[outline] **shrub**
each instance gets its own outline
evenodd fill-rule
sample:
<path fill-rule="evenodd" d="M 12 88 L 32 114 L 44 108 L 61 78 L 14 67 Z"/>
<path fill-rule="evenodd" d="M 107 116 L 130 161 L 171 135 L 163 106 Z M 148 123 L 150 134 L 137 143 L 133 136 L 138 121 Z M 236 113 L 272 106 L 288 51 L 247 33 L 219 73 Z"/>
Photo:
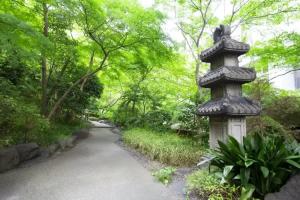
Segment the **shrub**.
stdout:
<path fill-rule="evenodd" d="M 152 174 L 156 179 L 158 181 L 166 185 L 168 185 L 172 180 L 172 175 L 176 172 L 176 168 L 172 167 L 166 167 L 164 168 L 163 168 L 152 173 Z"/>
<path fill-rule="evenodd" d="M 34 105 L 30 103 L 24 102 L 18 99 L 0 94 L 0 127 L 1 140 L 0 142 L 2 146 L 7 146 L 13 144 L 21 143 L 34 142 L 38 141 L 40 134 L 46 132 L 49 128 L 49 122 L 38 114 L 39 113 L 38 108 Z"/>
<path fill-rule="evenodd" d="M 207 117 L 198 117 L 196 113 L 197 105 L 195 105 L 195 102 L 189 101 L 179 105 L 178 106 L 173 112 L 172 124 L 180 124 L 180 129 L 183 131 L 189 131 L 189 133 L 196 133 L 193 135 L 199 135 L 203 136 L 208 134 L 209 130 L 209 126 L 208 119 Z"/>
<path fill-rule="evenodd" d="M 137 128 L 136 128 L 125 131 L 123 137 L 125 144 L 136 149 L 140 152 L 148 156 L 152 159 L 154 159 L 167 164 L 178 166 L 186 166 L 194 164 L 198 161 L 203 152 L 203 149 L 197 142 L 190 138 L 182 136 L 178 136 L 177 134 L 168 132 L 158 132 L 145 129 Z"/>
<path fill-rule="evenodd" d="M 64 137 L 71 134 L 75 130 L 83 126 L 87 126 L 84 124 L 80 121 L 70 124 L 54 121 L 50 122 L 39 114 L 39 110 L 37 106 L 31 103 L 25 102 L 19 99 L 4 95 L 0 95 L 0 146 L 9 146 L 14 144 L 34 142 L 40 145 L 47 145 L 57 141 L 59 138 Z"/>
<path fill-rule="evenodd" d="M 43 146 L 47 146 L 56 142 L 60 139 L 65 138 L 71 135 L 75 131 L 81 128 L 84 128 L 88 125 L 84 122 L 78 121 L 77 123 L 73 122 L 72 124 L 68 124 L 60 122 L 51 123 L 49 129 L 43 132 L 39 132 L 41 133 L 36 136 L 36 142 L 41 145 Z"/>
<path fill-rule="evenodd" d="M 248 197 L 253 194 L 256 197 L 263 197 L 265 194 L 276 191 L 285 183 L 289 176 L 297 171 L 300 167 L 299 160 L 300 162 L 300 154 L 295 154 L 288 150 L 285 145 L 283 140 L 277 137 L 263 137 L 257 133 L 244 138 L 243 145 L 239 143 L 233 137 L 229 137 L 227 144 L 219 141 L 219 149 L 213 151 L 214 158 L 211 163 L 212 166 L 216 166 L 220 171 L 223 180 L 231 183 L 235 183 L 243 187 L 241 197 Z"/>
<path fill-rule="evenodd" d="M 146 113 L 132 112 L 134 111 L 128 110 L 126 107 L 122 106 L 124 107 L 120 107 L 115 111 L 113 115 L 113 121 L 118 124 L 126 127 L 127 128 L 133 127 L 148 128 L 158 131 L 164 131 L 168 129 L 170 125 L 171 117 L 171 116 L 170 112 L 161 109 L 157 110 L 152 110 Z"/>
<path fill-rule="evenodd" d="M 265 109 L 265 113 L 270 116 L 274 119 L 288 128 L 300 127 L 300 96 L 286 96 L 286 94 L 284 95 L 280 95 L 273 97 L 272 102 L 268 105 L 267 105 Z"/>
<path fill-rule="evenodd" d="M 290 136 L 284 126 L 269 116 L 263 115 L 264 116 L 250 117 L 247 120 L 247 128 L 249 133 L 252 134 L 257 133 L 263 136 L 270 136 L 270 135 L 282 137 L 286 137 Z"/>
<path fill-rule="evenodd" d="M 238 186 L 227 184 L 229 183 L 220 184 L 221 179 L 214 174 L 213 173 L 209 173 L 207 169 L 202 169 L 204 170 L 198 170 L 194 172 L 187 177 L 187 187 L 188 193 L 195 193 L 200 199 L 219 200 L 227 199 L 234 200 L 238 200 L 240 191 Z"/>
<path fill-rule="evenodd" d="M 143 116 L 142 115 L 142 120 L 141 120 L 144 127 L 147 127 L 153 129 L 157 131 L 163 131 L 168 129 L 169 128 L 169 124 L 171 120 L 171 115 L 168 111 L 162 110 L 154 110 L 147 113 Z"/>

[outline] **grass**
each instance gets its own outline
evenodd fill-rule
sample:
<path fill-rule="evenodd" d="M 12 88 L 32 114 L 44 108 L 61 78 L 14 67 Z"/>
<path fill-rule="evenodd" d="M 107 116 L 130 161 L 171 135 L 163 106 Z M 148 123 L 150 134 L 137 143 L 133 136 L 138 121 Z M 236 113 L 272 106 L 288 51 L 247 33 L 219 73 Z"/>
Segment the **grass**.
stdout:
<path fill-rule="evenodd" d="M 158 181 L 166 185 L 169 185 L 167 184 L 171 183 L 173 174 L 176 172 L 176 168 L 172 167 L 165 167 L 163 168 L 158 170 L 152 173 L 152 174 L 155 178 Z"/>
<path fill-rule="evenodd" d="M 180 136 L 174 133 L 166 132 L 158 132 L 145 129 L 138 128 L 134 128 L 126 131 L 123 135 L 123 139 L 126 144 L 131 147 L 136 149 L 140 152 L 148 156 L 152 159 L 169 165 L 176 166 L 190 166 L 196 164 L 203 153 L 204 149 L 200 144 L 191 138 Z"/>
<path fill-rule="evenodd" d="M 188 193 L 194 192 L 200 199 L 217 200 L 238 200 L 239 198 L 240 191 L 239 187 L 233 185 L 225 184 L 221 184 L 221 179 L 216 176 L 213 174 L 209 173 L 207 169 L 201 169 L 203 170 L 198 170 L 187 176 L 187 187 Z"/>

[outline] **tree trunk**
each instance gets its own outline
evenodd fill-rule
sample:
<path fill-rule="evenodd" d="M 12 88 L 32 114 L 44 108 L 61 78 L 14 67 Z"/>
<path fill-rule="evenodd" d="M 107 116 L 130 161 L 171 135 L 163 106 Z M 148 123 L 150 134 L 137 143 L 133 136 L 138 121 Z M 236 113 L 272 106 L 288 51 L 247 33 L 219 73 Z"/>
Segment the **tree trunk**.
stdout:
<path fill-rule="evenodd" d="M 199 73 L 200 67 L 200 60 L 198 61 L 196 61 L 195 75 L 195 80 L 197 86 L 198 84 Z"/>
<path fill-rule="evenodd" d="M 47 106 L 48 108 L 47 101 L 47 61 L 46 56 L 44 50 L 42 50 L 41 57 L 41 68 L 42 78 L 41 82 L 42 90 L 41 109 L 41 111 L 40 109 L 41 114 L 45 116 L 47 112 Z M 43 35 L 46 37 L 48 37 L 49 22 L 48 21 L 48 8 L 46 3 L 43 3 Z"/>
<path fill-rule="evenodd" d="M 94 49 L 91 53 L 90 61 L 89 64 L 89 68 L 87 74 L 90 73 L 90 69 L 92 69 L 94 61 L 94 56 L 95 52 Z M 88 78 L 89 77 L 85 78 L 82 82 L 81 87 L 80 85 L 80 90 L 83 91 L 85 85 L 88 79 Z"/>
<path fill-rule="evenodd" d="M 104 64 L 108 57 L 108 54 L 105 54 L 104 57 L 101 62 L 98 68 L 90 73 L 83 76 L 70 86 L 58 100 L 53 107 L 49 113 L 47 117 L 50 121 L 56 111 L 66 98 L 75 86 L 79 85 L 80 83 L 86 79 L 90 78 L 91 76 L 95 74 L 103 68 Z"/>

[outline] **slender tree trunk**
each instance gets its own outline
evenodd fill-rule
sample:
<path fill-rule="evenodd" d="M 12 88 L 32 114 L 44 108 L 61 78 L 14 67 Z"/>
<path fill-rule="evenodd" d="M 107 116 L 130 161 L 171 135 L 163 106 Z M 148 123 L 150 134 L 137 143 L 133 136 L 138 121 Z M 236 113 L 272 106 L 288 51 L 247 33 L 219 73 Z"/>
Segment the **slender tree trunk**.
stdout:
<path fill-rule="evenodd" d="M 72 90 L 75 87 L 84 81 L 84 80 L 89 78 L 95 74 L 103 68 L 106 60 L 107 60 L 108 56 L 108 54 L 105 54 L 98 68 L 90 73 L 83 76 L 70 86 L 64 93 L 57 101 L 54 105 L 50 112 L 49 113 L 47 117 L 50 121 L 51 119 L 57 110 L 69 94 Z"/>
<path fill-rule="evenodd" d="M 92 69 L 93 64 L 94 60 L 94 56 L 95 52 L 94 49 L 91 54 L 89 65 L 89 68 L 87 74 L 90 73 L 90 69 Z M 80 90 L 83 91 L 85 85 L 88 79 L 88 78 L 89 77 L 85 78 L 82 82 L 81 87 L 80 85 Z"/>
<path fill-rule="evenodd" d="M 199 73 L 200 67 L 200 60 L 198 60 L 197 62 L 196 60 L 195 73 L 195 80 L 197 86 L 198 84 Z"/>
<path fill-rule="evenodd" d="M 41 114 L 45 116 L 47 112 L 47 73 L 47 61 L 46 56 L 44 50 L 42 50 L 41 57 L 42 57 L 41 62 L 41 68 L 42 78 L 41 82 L 42 90 L 41 111 L 40 110 Z M 46 3 L 43 3 L 43 35 L 46 37 L 48 37 L 48 31 L 49 27 L 48 18 L 48 8 Z"/>
<path fill-rule="evenodd" d="M 58 88 L 60 83 L 61 83 L 61 80 L 69 64 L 70 60 L 69 58 L 68 58 L 65 63 L 58 75 L 58 78 L 56 80 L 54 85 L 50 88 L 48 84 L 50 79 L 49 79 L 51 75 L 50 76 L 50 72 L 48 75 L 47 90 L 47 94 L 45 102 L 47 103 L 45 103 L 47 106 L 47 110 L 48 112 L 48 108 L 49 102 L 50 100 L 53 95 L 56 97 L 57 96 L 56 93 L 57 86 Z M 46 116 L 47 112 L 45 115 Z"/>

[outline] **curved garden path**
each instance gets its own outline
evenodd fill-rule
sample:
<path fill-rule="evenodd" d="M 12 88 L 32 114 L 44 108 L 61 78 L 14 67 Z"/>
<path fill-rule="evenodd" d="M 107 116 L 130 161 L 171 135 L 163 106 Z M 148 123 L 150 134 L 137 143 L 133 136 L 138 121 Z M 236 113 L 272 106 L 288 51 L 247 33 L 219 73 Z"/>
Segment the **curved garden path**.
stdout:
<path fill-rule="evenodd" d="M 59 155 L 41 162 L 37 162 L 30 166 L 19 168 L 0 174 L 0 199 L 3 200 L 179 200 L 184 198 L 176 196 L 166 187 L 159 183 L 154 181 L 151 173 L 127 152 L 120 147 L 115 142 L 118 140 L 119 136 L 113 133 L 108 128 L 93 128 L 91 131 L 91 136 L 87 139 L 77 144 L 74 148 Z"/>

